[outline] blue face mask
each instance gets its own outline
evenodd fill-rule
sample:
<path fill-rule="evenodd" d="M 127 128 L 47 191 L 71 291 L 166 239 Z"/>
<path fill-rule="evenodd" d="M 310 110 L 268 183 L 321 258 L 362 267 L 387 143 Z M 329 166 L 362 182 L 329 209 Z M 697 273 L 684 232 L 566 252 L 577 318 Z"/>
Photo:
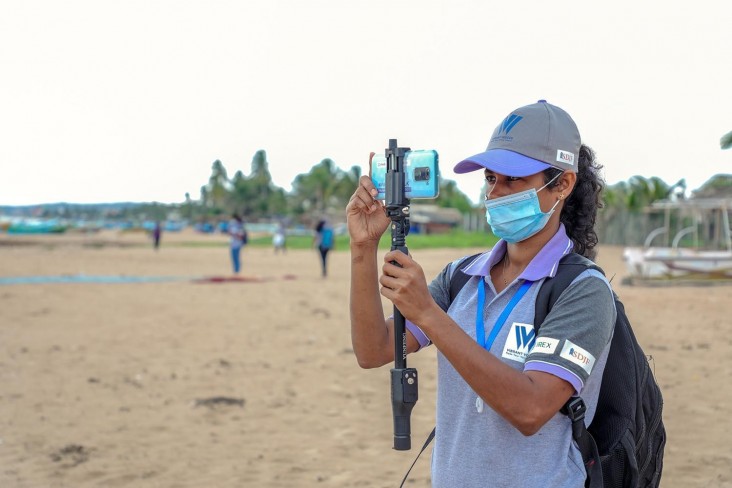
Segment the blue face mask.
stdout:
<path fill-rule="evenodd" d="M 537 193 L 550 184 L 553 180 L 537 190 L 532 189 L 490 200 L 485 200 L 486 219 L 491 228 L 493 234 L 509 243 L 514 243 L 522 241 L 534 235 L 543 229 L 547 223 L 559 201 L 559 199 L 548 212 L 542 212 Z"/>

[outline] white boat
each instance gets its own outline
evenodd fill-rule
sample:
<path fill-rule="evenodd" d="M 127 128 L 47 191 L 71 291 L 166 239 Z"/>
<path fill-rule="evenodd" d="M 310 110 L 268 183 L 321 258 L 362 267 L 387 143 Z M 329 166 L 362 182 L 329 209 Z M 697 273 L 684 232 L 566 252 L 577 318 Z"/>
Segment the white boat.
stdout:
<path fill-rule="evenodd" d="M 702 198 L 685 200 L 656 202 L 649 208 L 649 212 L 664 212 L 664 225 L 650 232 L 642 247 L 628 247 L 624 249 L 623 257 L 629 272 L 629 279 L 625 281 L 630 284 L 700 284 L 707 283 L 711 284 L 732 283 L 732 233 L 729 214 L 732 209 L 732 199 L 719 199 Z"/>

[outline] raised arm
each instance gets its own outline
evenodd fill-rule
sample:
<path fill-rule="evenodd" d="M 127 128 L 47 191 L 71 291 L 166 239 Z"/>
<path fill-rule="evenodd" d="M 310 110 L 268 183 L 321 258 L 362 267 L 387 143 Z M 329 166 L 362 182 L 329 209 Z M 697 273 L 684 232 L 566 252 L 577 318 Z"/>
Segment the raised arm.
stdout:
<path fill-rule="evenodd" d="M 386 215 L 382 202 L 373 199 L 377 192 L 370 178 L 365 175 L 360 178 L 358 187 L 352 196 L 347 207 L 347 218 L 351 252 L 351 275 L 350 308 L 351 333 L 353 348 L 359 365 L 363 368 L 376 368 L 394 360 L 393 321 L 384 318 L 379 285 L 379 268 L 377 262 L 378 243 L 380 238 L 389 226 L 389 219 Z M 412 333 L 407 332 L 407 347 L 409 353 L 418 350 L 418 344 Z"/>

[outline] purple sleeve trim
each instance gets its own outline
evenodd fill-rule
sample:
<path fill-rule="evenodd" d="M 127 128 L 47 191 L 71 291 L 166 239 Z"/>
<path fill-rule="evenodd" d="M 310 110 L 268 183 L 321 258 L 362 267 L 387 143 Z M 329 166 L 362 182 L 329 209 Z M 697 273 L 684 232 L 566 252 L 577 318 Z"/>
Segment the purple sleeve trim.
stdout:
<path fill-rule="evenodd" d="M 422 348 L 431 344 L 430 340 L 422 330 L 416 325 L 409 321 L 410 320 L 405 319 L 405 328 L 412 333 L 418 342 L 419 346 L 418 350 Z M 393 319 L 393 314 L 386 319 Z"/>
<path fill-rule="evenodd" d="M 524 371 L 539 371 L 554 375 L 570 383 L 574 388 L 577 394 L 581 394 L 583 383 L 581 379 L 571 372 L 559 366 L 545 362 L 535 361 L 529 361 L 525 364 Z"/>
<path fill-rule="evenodd" d="M 419 349 L 423 348 L 431 343 L 430 339 L 426 336 L 424 332 L 416 325 L 405 319 L 405 325 L 406 329 L 410 331 L 414 336 L 417 340 L 419 344 Z"/>

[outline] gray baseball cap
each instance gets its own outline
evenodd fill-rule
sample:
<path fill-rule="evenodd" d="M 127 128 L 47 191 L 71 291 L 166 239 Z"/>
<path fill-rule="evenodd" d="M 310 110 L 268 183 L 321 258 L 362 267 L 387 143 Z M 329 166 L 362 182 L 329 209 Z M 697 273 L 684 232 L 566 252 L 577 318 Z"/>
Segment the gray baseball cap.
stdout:
<path fill-rule="evenodd" d="M 502 175 L 517 177 L 527 176 L 538 173 L 550 167 L 554 167 L 566 171 L 576 172 L 581 142 L 580 134 L 575 123 L 566 111 L 543 100 L 539 102 L 516 109 L 503 120 L 494 131 L 486 151 L 468 158 L 458 163 L 454 168 L 455 173 L 465 173 L 485 168 Z"/>

